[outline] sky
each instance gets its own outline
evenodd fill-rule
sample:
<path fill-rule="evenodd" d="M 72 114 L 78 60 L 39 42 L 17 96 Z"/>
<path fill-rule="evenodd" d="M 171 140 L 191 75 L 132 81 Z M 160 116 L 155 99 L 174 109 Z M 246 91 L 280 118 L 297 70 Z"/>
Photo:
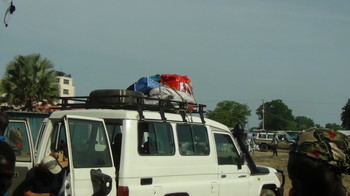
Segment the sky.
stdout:
<path fill-rule="evenodd" d="M 43 0 L 13 0 L 17 10 L 9 18 L 7 28 L 0 22 L 0 78 L 4 75 L 8 63 L 17 55 L 26 55 L 37 53 L 53 62 L 55 69 L 72 75 L 74 82 L 77 96 L 86 96 L 92 90 L 110 88 L 125 89 L 141 77 L 159 74 L 172 74 L 187 75 L 191 80 L 197 102 L 207 105 L 207 110 L 213 110 L 220 101 L 229 100 L 248 105 L 251 111 L 247 127 L 257 126 L 260 122 L 255 110 L 264 102 L 280 99 L 292 110 L 294 116 L 306 116 L 322 126 L 328 123 L 341 124 L 341 116 L 342 108 L 350 97 L 349 85 L 350 59 L 350 0 L 217 0 L 76 0 L 72 1 L 64 0 L 57 1 Z M 10 0 L 0 0 L 1 22 L 6 9 Z"/>

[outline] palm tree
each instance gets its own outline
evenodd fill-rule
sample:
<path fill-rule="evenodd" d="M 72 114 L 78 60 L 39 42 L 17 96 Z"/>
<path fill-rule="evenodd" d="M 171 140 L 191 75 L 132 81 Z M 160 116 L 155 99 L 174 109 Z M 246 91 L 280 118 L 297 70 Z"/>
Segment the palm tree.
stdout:
<path fill-rule="evenodd" d="M 53 103 L 58 95 L 58 84 L 56 81 L 56 72 L 53 68 L 53 63 L 49 60 L 45 58 L 41 58 L 40 54 L 29 54 L 31 55 L 24 56 L 20 55 L 15 57 L 7 66 L 6 72 L 2 81 L 0 85 L 2 93 L 5 94 L 4 98 L 8 105 L 12 105 L 16 107 L 20 107 L 24 110 L 30 111 L 33 110 L 33 105 L 40 103 Z"/>

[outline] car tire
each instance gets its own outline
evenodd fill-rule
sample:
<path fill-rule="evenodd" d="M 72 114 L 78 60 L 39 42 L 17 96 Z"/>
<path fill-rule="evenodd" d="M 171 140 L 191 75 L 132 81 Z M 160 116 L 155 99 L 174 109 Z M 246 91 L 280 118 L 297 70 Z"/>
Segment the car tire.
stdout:
<path fill-rule="evenodd" d="M 264 143 L 259 145 L 260 151 L 266 152 L 267 151 L 268 151 L 269 148 L 267 144 Z"/>
<path fill-rule="evenodd" d="M 273 191 L 269 189 L 262 189 L 260 196 L 277 196 L 274 191 Z"/>

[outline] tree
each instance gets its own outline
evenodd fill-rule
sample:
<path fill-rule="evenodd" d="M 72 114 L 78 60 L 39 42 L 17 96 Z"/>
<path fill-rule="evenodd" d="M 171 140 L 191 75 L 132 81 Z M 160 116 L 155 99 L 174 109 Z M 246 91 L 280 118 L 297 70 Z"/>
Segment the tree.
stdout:
<path fill-rule="evenodd" d="M 284 104 L 282 100 L 278 99 L 279 100 L 274 100 L 269 102 L 263 103 L 256 111 L 257 116 L 258 114 L 259 120 L 263 120 L 264 117 L 264 120 L 264 128 L 268 130 L 287 130 L 294 126 L 295 120 L 294 122 L 294 117 L 292 114 L 292 110 L 288 108 L 288 106 Z M 264 116 L 263 115 L 263 107 L 264 109 Z M 261 126 L 262 128 L 262 124 L 261 122 Z"/>
<path fill-rule="evenodd" d="M 40 54 L 30 54 L 32 55 L 22 56 L 20 55 L 15 57 L 7 66 L 6 72 L 0 86 L 0 90 L 5 94 L 4 98 L 8 105 L 19 107 L 23 110 L 29 111 L 33 110 L 33 105 L 40 103 L 52 103 L 57 98 L 58 94 L 58 84 L 56 81 L 56 72 L 53 68 L 52 62 L 45 58 L 41 58 Z"/>
<path fill-rule="evenodd" d="M 346 104 L 342 109 L 341 118 L 342 123 L 342 127 L 346 129 L 350 129 L 350 100 L 349 98 Z"/>
<path fill-rule="evenodd" d="M 216 108 L 212 111 L 209 110 L 206 114 L 206 117 L 210 119 L 215 120 L 222 123 L 229 127 L 233 127 L 239 122 L 243 124 L 243 125 L 247 124 L 248 120 L 248 116 L 250 116 L 250 112 L 249 107 L 245 104 L 241 104 L 234 101 L 229 101 L 225 100 L 218 103 L 217 102 Z"/>
<path fill-rule="evenodd" d="M 327 128 L 335 130 L 342 130 L 343 129 L 342 126 L 339 125 L 335 123 L 327 123 L 325 126 L 325 128 Z"/>
<path fill-rule="evenodd" d="M 297 116 L 296 118 L 295 116 L 295 121 L 297 126 L 296 129 L 300 131 L 305 130 L 311 127 L 315 127 L 315 124 L 313 120 L 307 117 L 303 116 Z"/>

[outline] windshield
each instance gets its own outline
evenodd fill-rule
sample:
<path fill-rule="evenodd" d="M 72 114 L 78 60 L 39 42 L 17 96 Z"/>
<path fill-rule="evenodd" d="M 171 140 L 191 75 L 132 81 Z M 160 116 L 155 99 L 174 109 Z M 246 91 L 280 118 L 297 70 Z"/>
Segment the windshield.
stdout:
<path fill-rule="evenodd" d="M 295 141 L 297 137 L 298 133 L 299 132 L 287 132 L 285 135 L 287 140 L 294 140 Z"/>

